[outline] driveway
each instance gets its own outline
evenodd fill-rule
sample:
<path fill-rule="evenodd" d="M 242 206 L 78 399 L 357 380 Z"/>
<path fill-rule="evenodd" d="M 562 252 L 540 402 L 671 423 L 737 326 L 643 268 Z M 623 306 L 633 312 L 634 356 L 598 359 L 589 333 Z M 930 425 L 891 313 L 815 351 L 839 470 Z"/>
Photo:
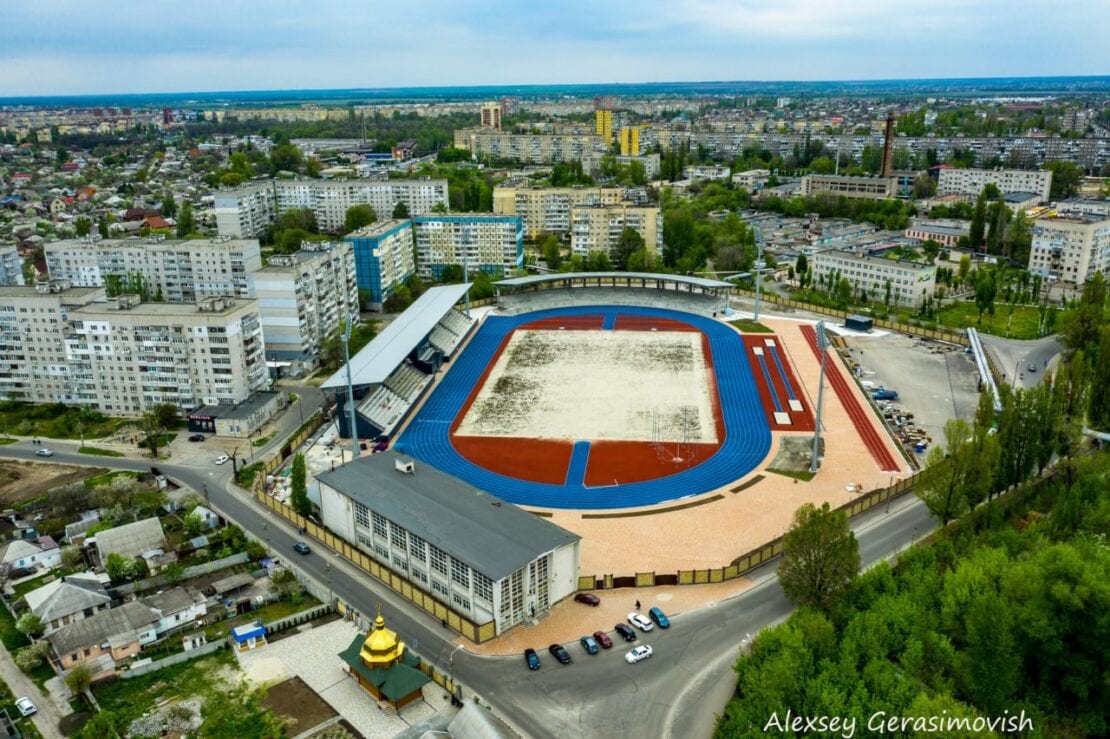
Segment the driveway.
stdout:
<path fill-rule="evenodd" d="M 8 686 L 17 699 L 25 696 L 29 697 L 38 709 L 32 720 L 39 732 L 48 739 L 61 739 L 63 734 L 58 730 L 61 714 L 48 696 L 43 693 L 15 664 L 11 656 L 6 649 L 0 647 L 0 676 Z"/>

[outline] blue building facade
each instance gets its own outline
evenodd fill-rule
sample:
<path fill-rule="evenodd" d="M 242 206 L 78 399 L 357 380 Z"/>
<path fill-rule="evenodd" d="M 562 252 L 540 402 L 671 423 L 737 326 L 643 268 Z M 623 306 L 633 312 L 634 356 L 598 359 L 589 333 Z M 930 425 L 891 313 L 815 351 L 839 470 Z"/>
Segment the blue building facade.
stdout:
<path fill-rule="evenodd" d="M 345 236 L 345 240 L 353 245 L 357 284 L 360 290 L 369 291 L 369 303 L 372 308 L 380 310 L 385 302 L 392 294 L 396 286 L 404 282 L 415 273 L 413 242 L 413 221 L 407 220 L 391 220 L 373 224 Z"/>

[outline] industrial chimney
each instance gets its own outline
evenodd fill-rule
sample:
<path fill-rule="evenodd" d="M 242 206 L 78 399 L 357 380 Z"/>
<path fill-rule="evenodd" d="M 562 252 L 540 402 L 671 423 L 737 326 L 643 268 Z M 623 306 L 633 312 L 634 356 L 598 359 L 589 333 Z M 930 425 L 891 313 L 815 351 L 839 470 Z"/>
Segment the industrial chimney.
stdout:
<path fill-rule="evenodd" d="M 886 119 L 885 136 L 881 174 L 882 177 L 893 177 L 892 161 L 893 143 L 893 136 L 895 120 L 893 112 L 889 111 Z"/>

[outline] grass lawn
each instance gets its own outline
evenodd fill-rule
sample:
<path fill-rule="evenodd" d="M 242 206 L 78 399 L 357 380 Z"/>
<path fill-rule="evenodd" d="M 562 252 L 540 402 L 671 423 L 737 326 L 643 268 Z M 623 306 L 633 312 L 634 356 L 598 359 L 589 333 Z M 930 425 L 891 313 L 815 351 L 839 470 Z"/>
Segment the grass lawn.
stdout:
<path fill-rule="evenodd" d="M 274 435 L 272 434 L 256 439 L 252 442 L 253 446 L 258 447 L 264 446 L 272 440 Z"/>
<path fill-rule="evenodd" d="M 263 464 L 258 462 L 239 469 L 239 478 L 238 483 L 241 487 L 250 488 L 253 483 L 256 476 L 263 469 Z"/>
<path fill-rule="evenodd" d="M 54 580 L 59 579 L 65 576 L 80 571 L 76 568 L 58 567 L 53 571 L 32 579 L 20 583 L 12 587 L 14 594 L 11 600 L 15 601 L 21 598 L 29 592 L 42 586 Z"/>
<path fill-rule="evenodd" d="M 180 700 L 196 694 L 202 695 L 220 688 L 220 683 L 214 677 L 215 673 L 237 669 L 237 661 L 229 649 L 223 649 L 214 654 L 161 669 L 151 673 L 127 680 L 122 679 L 94 689 L 94 694 L 102 709 L 113 711 L 127 723 L 152 710 L 156 703 L 166 700 Z"/>
<path fill-rule="evenodd" d="M 83 431 L 85 437 L 94 438 L 110 435 L 121 421 L 95 411 L 61 404 L 33 404 L 16 401 L 2 401 L 0 405 L 0 427 L 20 435 L 64 439 L 80 439 Z"/>
<path fill-rule="evenodd" d="M 13 444 L 18 442 L 20 440 L 8 437 L 0 438 L 0 446 Z"/>
<path fill-rule="evenodd" d="M 739 319 L 728 323 L 746 333 L 773 333 L 773 330 L 764 325 L 748 319 Z"/>
<path fill-rule="evenodd" d="M 114 478 L 122 476 L 128 476 L 134 479 L 138 479 L 139 473 L 132 471 L 106 471 L 85 479 L 84 484 L 87 489 L 93 489 L 101 486 L 110 484 Z"/>
<path fill-rule="evenodd" d="M 796 479 L 807 482 L 813 479 L 816 474 L 807 470 L 801 471 L 797 471 L 769 468 L 766 471 L 773 473 Z"/>
<path fill-rule="evenodd" d="M 291 600 L 283 600 L 267 604 L 249 614 L 245 614 L 210 625 L 205 630 L 206 636 L 210 642 L 220 638 L 226 638 L 231 628 L 257 621 L 265 623 L 272 622 L 319 605 L 319 601 L 307 594 L 302 594 L 299 603 L 295 603 Z"/>
<path fill-rule="evenodd" d="M 1037 328 L 1041 317 L 1038 308 L 1034 306 L 1015 306 L 1010 320 L 1010 304 L 995 304 L 995 316 L 984 312 L 981 325 L 978 322 L 978 310 L 974 302 L 960 302 L 944 307 L 939 314 L 939 324 L 955 328 L 974 327 L 981 332 L 999 336 L 1007 337 L 1007 324 L 1009 323 L 1009 337 L 1019 339 L 1033 339 L 1038 338 Z"/>
<path fill-rule="evenodd" d="M 162 433 L 157 438 L 159 451 L 163 450 L 167 446 L 176 438 L 176 433 Z M 138 446 L 142 448 L 148 448 L 148 445 L 145 439 L 138 443 Z"/>
<path fill-rule="evenodd" d="M 14 617 L 10 614 L 6 608 L 0 606 L 0 641 L 12 656 L 19 649 L 31 643 L 28 638 L 16 629 Z"/>
<path fill-rule="evenodd" d="M 124 457 L 125 455 L 120 452 L 86 445 L 78 448 L 78 453 L 96 456 L 111 457 Z"/>

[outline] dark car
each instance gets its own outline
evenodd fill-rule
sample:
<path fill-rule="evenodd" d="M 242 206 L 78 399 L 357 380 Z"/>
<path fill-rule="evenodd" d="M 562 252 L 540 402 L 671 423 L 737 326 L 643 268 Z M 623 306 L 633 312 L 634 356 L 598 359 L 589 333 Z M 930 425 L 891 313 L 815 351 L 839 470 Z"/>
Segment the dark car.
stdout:
<path fill-rule="evenodd" d="M 616 632 L 627 642 L 636 641 L 636 632 L 629 626 L 623 623 L 619 623 L 614 626 Z"/>
<path fill-rule="evenodd" d="M 669 620 L 662 610 L 657 607 L 652 607 L 649 611 L 649 615 L 652 621 L 656 623 L 660 628 L 665 629 L 669 628 L 670 625 Z"/>
<path fill-rule="evenodd" d="M 591 606 L 598 606 L 600 603 L 600 599 L 595 595 L 588 593 L 578 593 L 573 597 L 576 602 L 585 604 Z"/>
<path fill-rule="evenodd" d="M 603 649 L 608 649 L 612 647 L 612 641 L 606 632 L 602 631 L 598 631 L 593 634 L 594 638 Z"/>
<path fill-rule="evenodd" d="M 531 648 L 527 648 L 524 652 L 524 656 L 528 667 L 531 670 L 536 670 L 540 669 L 541 665 L 539 658 L 535 650 Z"/>
<path fill-rule="evenodd" d="M 589 654 L 593 655 L 599 653 L 599 647 L 597 641 L 591 636 L 584 636 L 580 638 L 580 643 L 585 651 Z"/>
<path fill-rule="evenodd" d="M 205 441 L 207 437 L 202 434 L 194 434 L 188 437 L 188 441 L 193 442 L 201 442 Z"/>
<path fill-rule="evenodd" d="M 303 555 L 309 554 L 311 550 L 307 544 L 301 541 L 297 541 L 299 542 L 294 543 L 293 548 L 295 551 Z"/>
<path fill-rule="evenodd" d="M 568 664 L 572 661 L 569 653 L 561 644 L 551 644 L 548 651 L 562 664 Z"/>

